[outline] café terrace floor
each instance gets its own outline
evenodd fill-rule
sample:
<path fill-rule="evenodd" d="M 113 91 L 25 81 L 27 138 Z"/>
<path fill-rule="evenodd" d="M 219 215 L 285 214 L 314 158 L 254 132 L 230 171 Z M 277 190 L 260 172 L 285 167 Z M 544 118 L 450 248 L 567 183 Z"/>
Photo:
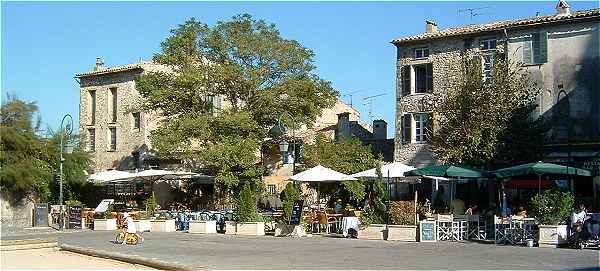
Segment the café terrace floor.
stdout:
<path fill-rule="evenodd" d="M 361 240 L 315 235 L 311 237 L 297 238 L 265 236 L 235 236 L 218 234 L 208 235 L 179 232 L 167 233 L 144 233 L 145 242 L 139 246 L 117 245 L 113 243 L 115 231 L 84 231 L 78 232 L 57 234 L 60 243 L 107 251 L 131 254 L 182 264 L 192 267 L 203 267 L 213 270 L 224 269 L 389 269 L 503 269 L 522 270 L 526 269 L 547 270 L 598 270 L 600 266 L 600 250 L 587 250 L 535 248 L 464 242 L 411 243 L 391 241 Z"/>

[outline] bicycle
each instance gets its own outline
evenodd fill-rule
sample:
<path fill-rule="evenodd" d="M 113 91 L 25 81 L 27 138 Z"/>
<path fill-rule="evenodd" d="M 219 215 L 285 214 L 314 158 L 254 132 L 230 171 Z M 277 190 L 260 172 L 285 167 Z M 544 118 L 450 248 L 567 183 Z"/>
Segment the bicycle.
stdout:
<path fill-rule="evenodd" d="M 121 228 L 121 229 L 117 234 L 115 237 L 115 243 L 120 244 L 124 244 L 124 243 L 132 245 L 135 245 L 140 244 L 144 242 L 144 239 L 141 233 L 127 233 L 126 228 Z"/>

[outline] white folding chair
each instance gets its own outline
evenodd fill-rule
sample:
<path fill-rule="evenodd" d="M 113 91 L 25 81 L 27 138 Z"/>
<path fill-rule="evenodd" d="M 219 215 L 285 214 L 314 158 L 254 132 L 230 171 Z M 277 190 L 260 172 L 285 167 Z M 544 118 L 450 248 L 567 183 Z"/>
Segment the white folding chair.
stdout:
<path fill-rule="evenodd" d="M 437 215 L 437 220 L 438 236 L 438 240 L 443 241 L 451 241 L 453 238 L 453 215 Z"/>
<path fill-rule="evenodd" d="M 464 240 L 468 239 L 469 228 L 468 227 L 468 215 L 454 215 L 453 222 L 453 239 L 456 240 Z"/>

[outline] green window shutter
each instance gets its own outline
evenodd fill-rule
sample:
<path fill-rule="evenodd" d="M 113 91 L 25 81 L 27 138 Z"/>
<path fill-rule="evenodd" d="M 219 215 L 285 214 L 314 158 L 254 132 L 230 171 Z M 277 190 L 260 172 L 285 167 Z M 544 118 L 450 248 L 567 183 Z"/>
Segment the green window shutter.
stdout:
<path fill-rule="evenodd" d="M 426 89 L 428 92 L 432 92 L 433 88 L 433 68 L 431 63 L 430 63 L 426 65 L 426 72 L 427 76 L 426 85 Z"/>
<path fill-rule="evenodd" d="M 406 65 L 401 67 L 402 85 L 402 94 L 403 96 L 411 94 L 410 93 L 410 66 Z"/>
<path fill-rule="evenodd" d="M 526 64 L 531 64 L 533 63 L 532 56 L 532 41 L 525 41 L 523 44 L 523 63 Z"/>
<path fill-rule="evenodd" d="M 411 115 L 407 113 L 405 113 L 402 117 L 401 123 L 402 131 L 402 142 L 405 143 L 410 143 L 412 123 L 411 122 Z"/>
<path fill-rule="evenodd" d="M 547 38 L 548 40 L 547 32 L 541 32 L 539 35 L 539 43 L 538 41 L 539 47 L 539 58 L 537 63 L 546 63 L 547 61 L 547 43 L 548 45 Z"/>

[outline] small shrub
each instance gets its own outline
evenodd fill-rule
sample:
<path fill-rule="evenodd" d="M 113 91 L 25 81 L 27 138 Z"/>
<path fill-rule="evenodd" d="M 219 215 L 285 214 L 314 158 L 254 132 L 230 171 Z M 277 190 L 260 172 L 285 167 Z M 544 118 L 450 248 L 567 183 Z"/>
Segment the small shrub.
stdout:
<path fill-rule="evenodd" d="M 157 202 L 155 197 L 153 193 L 152 195 L 147 198 L 144 202 L 145 209 L 148 216 L 153 216 L 156 208 L 157 206 Z"/>
<path fill-rule="evenodd" d="M 542 224 L 549 225 L 554 225 L 565 224 L 569 217 L 573 209 L 574 199 L 573 195 L 569 192 L 561 192 L 557 190 L 551 190 L 545 192 L 541 195 L 534 196 L 531 202 L 531 212 L 536 219 Z"/>
<path fill-rule="evenodd" d="M 296 186 L 292 183 L 288 183 L 285 188 L 282 192 L 281 195 L 281 199 L 283 207 L 283 218 L 282 218 L 284 223 L 289 223 L 291 217 L 294 204 L 294 202 L 298 200 L 300 198 L 300 194 L 297 186 Z"/>
<path fill-rule="evenodd" d="M 68 206 L 79 206 L 83 207 L 84 206 L 80 201 L 76 200 L 68 200 L 64 203 Z"/>
<path fill-rule="evenodd" d="M 415 225 L 415 206 L 414 201 L 394 201 L 391 203 L 390 212 L 391 220 L 392 224 L 399 225 Z"/>
<path fill-rule="evenodd" d="M 250 222 L 257 222 L 258 216 L 255 197 L 249 183 L 245 183 L 243 187 L 238 196 L 237 203 L 237 207 L 235 213 L 236 221 L 241 223 Z"/>

